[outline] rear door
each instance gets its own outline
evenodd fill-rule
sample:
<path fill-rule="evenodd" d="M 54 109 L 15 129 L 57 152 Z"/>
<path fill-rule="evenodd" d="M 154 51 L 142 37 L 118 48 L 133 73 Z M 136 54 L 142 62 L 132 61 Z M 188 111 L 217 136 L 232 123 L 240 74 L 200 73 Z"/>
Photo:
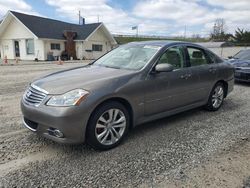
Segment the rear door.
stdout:
<path fill-rule="evenodd" d="M 218 72 L 218 68 L 216 63 L 210 58 L 208 53 L 203 49 L 195 46 L 186 46 L 187 62 L 188 65 L 192 75 L 197 78 L 193 83 L 193 89 L 196 90 L 196 98 L 197 102 L 200 101 L 205 100 L 209 95 L 211 90 L 217 79 Z"/>

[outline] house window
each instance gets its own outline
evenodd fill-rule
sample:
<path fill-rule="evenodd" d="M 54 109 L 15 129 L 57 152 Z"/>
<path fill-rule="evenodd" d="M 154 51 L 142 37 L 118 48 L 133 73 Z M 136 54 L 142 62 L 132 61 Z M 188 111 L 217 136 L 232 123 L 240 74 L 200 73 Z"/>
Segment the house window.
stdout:
<path fill-rule="evenodd" d="M 34 54 L 34 39 L 26 39 L 26 50 L 27 54 Z"/>
<path fill-rule="evenodd" d="M 102 51 L 102 47 L 104 46 L 100 45 L 92 44 L 92 51 Z"/>
<path fill-rule="evenodd" d="M 60 44 L 58 43 L 51 43 L 51 50 L 60 50 Z"/>
<path fill-rule="evenodd" d="M 9 50 L 9 46 L 8 45 L 4 45 L 4 50 Z"/>

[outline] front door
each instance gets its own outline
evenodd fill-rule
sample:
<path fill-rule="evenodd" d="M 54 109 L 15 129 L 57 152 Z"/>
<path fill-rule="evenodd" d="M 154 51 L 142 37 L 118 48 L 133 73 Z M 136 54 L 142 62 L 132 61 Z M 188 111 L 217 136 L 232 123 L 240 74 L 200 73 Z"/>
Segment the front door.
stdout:
<path fill-rule="evenodd" d="M 192 85 L 193 81 L 190 70 L 186 67 L 185 54 L 184 48 L 181 46 L 169 47 L 166 52 L 159 58 L 158 64 L 167 63 L 173 65 L 175 70 L 171 72 L 163 72 L 159 73 L 149 74 L 145 82 L 146 87 L 147 86 L 148 90 L 145 94 L 145 116 L 149 116 L 163 112 L 172 110 L 188 105 L 192 100 L 192 96 L 190 96 L 190 89 L 192 92 Z"/>
<path fill-rule="evenodd" d="M 20 57 L 20 50 L 19 45 L 19 41 L 14 41 L 15 57 L 17 57 L 15 58 Z"/>

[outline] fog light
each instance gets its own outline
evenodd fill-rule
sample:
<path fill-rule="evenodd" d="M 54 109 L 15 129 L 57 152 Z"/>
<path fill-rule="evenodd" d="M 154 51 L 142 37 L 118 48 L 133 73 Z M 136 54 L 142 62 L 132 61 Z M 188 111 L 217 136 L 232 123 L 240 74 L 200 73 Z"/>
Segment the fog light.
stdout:
<path fill-rule="evenodd" d="M 49 135 L 56 136 L 54 137 L 60 138 L 64 137 L 64 135 L 60 130 L 52 128 L 50 128 L 46 131 L 48 131 Z"/>
<path fill-rule="evenodd" d="M 64 136 L 62 132 L 57 129 L 55 130 L 54 131 L 54 135 L 59 138 L 62 138 Z"/>

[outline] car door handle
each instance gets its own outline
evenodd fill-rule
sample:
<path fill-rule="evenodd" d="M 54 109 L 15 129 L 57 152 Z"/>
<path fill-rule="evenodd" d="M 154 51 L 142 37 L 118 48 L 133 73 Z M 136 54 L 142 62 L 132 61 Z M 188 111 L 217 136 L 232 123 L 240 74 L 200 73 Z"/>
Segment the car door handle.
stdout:
<path fill-rule="evenodd" d="M 189 74 L 184 74 L 186 75 L 181 75 L 181 77 L 179 78 L 183 79 L 187 79 L 191 77 L 193 75 Z"/>
<path fill-rule="evenodd" d="M 215 73 L 217 69 L 215 68 L 209 68 L 209 72 L 214 73 Z"/>

